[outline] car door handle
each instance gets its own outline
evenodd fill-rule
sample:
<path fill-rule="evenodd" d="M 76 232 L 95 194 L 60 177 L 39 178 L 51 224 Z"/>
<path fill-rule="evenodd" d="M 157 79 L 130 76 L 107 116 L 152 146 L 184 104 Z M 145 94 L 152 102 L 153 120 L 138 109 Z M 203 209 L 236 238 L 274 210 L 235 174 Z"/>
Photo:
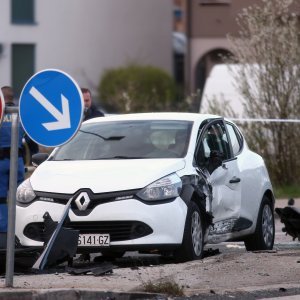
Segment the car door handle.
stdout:
<path fill-rule="evenodd" d="M 241 179 L 235 176 L 233 177 L 231 178 L 233 179 L 230 179 L 229 183 L 238 183 L 242 180 Z"/>

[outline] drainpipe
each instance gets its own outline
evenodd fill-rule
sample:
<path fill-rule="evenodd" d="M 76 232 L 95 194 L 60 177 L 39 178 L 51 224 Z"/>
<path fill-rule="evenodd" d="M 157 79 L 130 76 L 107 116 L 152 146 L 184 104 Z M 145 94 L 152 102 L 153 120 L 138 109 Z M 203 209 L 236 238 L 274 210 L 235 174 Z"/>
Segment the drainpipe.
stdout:
<path fill-rule="evenodd" d="M 190 96 L 192 92 L 191 71 L 191 35 L 192 29 L 191 31 L 192 25 L 192 1 L 194 0 L 187 0 L 186 3 L 186 12 L 185 16 L 186 30 L 187 43 L 186 44 L 185 65 L 185 88 L 186 96 Z"/>

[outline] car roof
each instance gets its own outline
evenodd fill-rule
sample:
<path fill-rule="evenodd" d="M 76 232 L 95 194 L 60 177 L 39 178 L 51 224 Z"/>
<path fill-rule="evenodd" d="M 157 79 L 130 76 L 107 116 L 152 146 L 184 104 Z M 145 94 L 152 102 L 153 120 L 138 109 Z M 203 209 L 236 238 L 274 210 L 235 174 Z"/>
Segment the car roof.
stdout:
<path fill-rule="evenodd" d="M 103 122 L 110 121 L 117 121 L 140 120 L 173 120 L 201 122 L 207 119 L 221 118 L 220 116 L 209 114 L 192 113 L 176 112 L 154 112 L 150 113 L 142 113 L 122 114 L 110 115 L 103 117 L 94 118 L 84 122 L 85 123 Z"/>

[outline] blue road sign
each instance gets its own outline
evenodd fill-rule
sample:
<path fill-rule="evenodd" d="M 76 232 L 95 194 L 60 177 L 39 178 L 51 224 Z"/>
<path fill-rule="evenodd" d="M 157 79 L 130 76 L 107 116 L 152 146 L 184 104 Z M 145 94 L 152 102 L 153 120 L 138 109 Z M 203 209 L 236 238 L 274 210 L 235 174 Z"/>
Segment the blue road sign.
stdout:
<path fill-rule="evenodd" d="M 24 129 L 31 139 L 41 145 L 48 147 L 55 147 L 63 144 L 69 141 L 76 133 L 81 125 L 83 114 L 83 99 L 81 91 L 76 82 L 67 74 L 62 71 L 53 69 L 48 69 L 37 73 L 31 77 L 25 85 L 21 93 L 19 107 L 20 119 Z"/>

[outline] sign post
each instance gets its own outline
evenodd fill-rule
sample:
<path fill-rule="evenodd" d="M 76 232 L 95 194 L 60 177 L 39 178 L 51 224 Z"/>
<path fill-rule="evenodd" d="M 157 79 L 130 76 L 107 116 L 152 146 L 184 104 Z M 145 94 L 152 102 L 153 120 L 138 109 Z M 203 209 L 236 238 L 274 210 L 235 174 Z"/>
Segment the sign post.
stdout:
<path fill-rule="evenodd" d="M 5 113 L 12 113 L 12 132 L 11 143 L 10 166 L 9 188 L 8 199 L 8 220 L 6 272 L 6 287 L 13 287 L 15 239 L 16 201 L 18 158 L 19 115 L 23 127 L 28 136 L 34 141 L 40 145 L 48 147 L 55 147 L 67 143 L 78 131 L 82 121 L 83 115 L 83 97 L 80 89 L 76 82 L 67 74 L 59 70 L 52 69 L 48 69 L 38 73 L 31 77 L 25 85 L 20 96 L 19 107 L 6 107 Z M 0 89 L 0 127 L 1 125 L 5 107 L 3 96 Z"/>
<path fill-rule="evenodd" d="M 10 154 L 10 168 L 9 181 L 8 204 L 8 217 L 7 240 L 6 265 L 6 287 L 13 287 L 14 260 L 15 244 L 15 233 L 16 199 L 17 180 L 18 160 L 18 142 L 19 128 L 19 124 L 18 107 L 9 107 L 6 109 L 8 113 L 12 113 L 11 143 Z"/>
<path fill-rule="evenodd" d="M 12 113 L 11 143 L 10 164 L 9 184 L 8 201 L 8 222 L 6 242 L 6 282 L 6 287 L 13 287 L 14 260 L 15 244 L 15 225 L 16 203 L 17 174 L 18 164 L 18 132 L 19 128 L 18 109 L 17 107 L 5 107 L 5 103 L 3 94 L 0 88 L 0 127 L 1 127 L 5 112 L 6 113 Z"/>
<path fill-rule="evenodd" d="M 0 88 L 0 127 L 1 127 L 4 115 L 5 109 L 5 104 L 4 97 Z"/>

